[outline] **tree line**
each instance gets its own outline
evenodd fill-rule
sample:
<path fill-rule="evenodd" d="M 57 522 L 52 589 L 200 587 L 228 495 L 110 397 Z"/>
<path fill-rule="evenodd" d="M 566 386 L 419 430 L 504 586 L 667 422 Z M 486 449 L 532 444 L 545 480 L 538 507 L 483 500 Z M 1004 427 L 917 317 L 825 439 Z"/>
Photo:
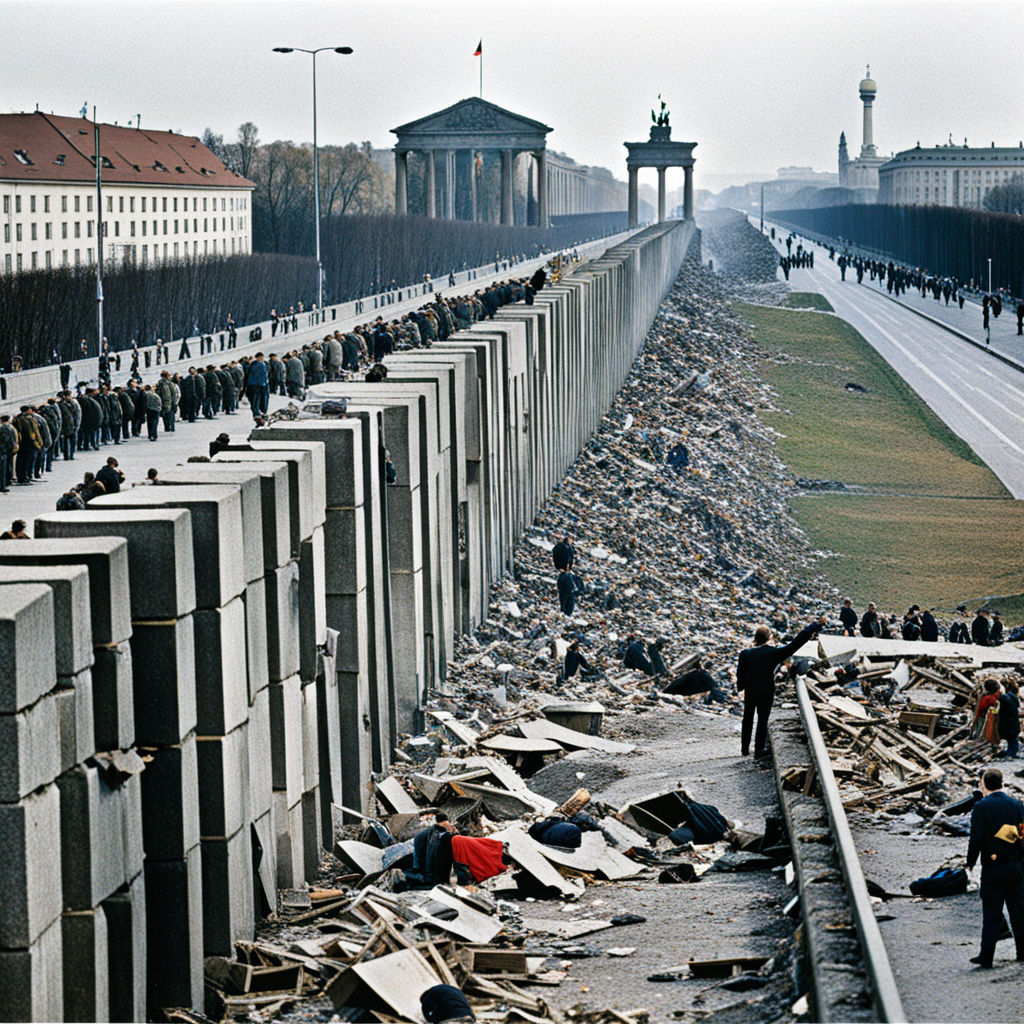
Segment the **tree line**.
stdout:
<path fill-rule="evenodd" d="M 1010 214 L 955 207 L 852 204 L 826 208 L 778 211 L 772 215 L 788 227 L 846 240 L 867 248 L 883 252 L 902 263 L 944 276 L 956 276 L 961 282 L 987 285 L 988 259 L 992 259 L 993 287 L 1002 287 L 1017 295 L 1024 295 L 1024 219 Z"/>

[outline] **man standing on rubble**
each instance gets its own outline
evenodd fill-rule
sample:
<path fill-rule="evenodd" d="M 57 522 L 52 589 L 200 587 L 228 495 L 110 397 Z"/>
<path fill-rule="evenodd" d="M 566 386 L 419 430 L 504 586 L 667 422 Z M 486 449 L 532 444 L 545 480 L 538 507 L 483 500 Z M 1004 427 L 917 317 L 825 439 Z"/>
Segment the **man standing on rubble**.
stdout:
<path fill-rule="evenodd" d="M 974 644 L 982 646 L 988 646 L 990 639 L 990 629 L 988 617 L 988 609 L 982 608 L 978 612 L 971 626 L 971 639 Z"/>
<path fill-rule="evenodd" d="M 567 535 L 553 547 L 552 554 L 555 568 L 560 571 L 570 571 L 574 568 L 576 554 L 575 549 L 571 542 L 571 538 Z"/>
<path fill-rule="evenodd" d="M 852 607 L 851 599 L 846 598 L 840 611 L 839 618 L 842 624 L 845 636 L 854 636 L 856 628 L 858 624 L 858 615 Z"/>
<path fill-rule="evenodd" d="M 775 647 L 767 644 L 772 635 L 767 625 L 758 625 L 754 635 L 754 646 L 743 650 L 739 655 L 736 674 L 736 686 L 744 695 L 744 712 L 741 733 L 741 756 L 748 756 L 755 715 L 757 719 L 754 747 L 755 757 L 765 756 L 767 746 L 767 728 L 774 697 L 774 674 L 777 667 L 821 631 L 821 622 L 806 625 L 787 645 Z"/>
<path fill-rule="evenodd" d="M 983 911 L 983 921 L 980 953 L 969 961 L 984 969 L 992 968 L 996 944 L 1003 928 L 1003 908 L 1005 903 L 1016 946 L 1016 958 L 1018 962 L 1024 961 L 1024 867 L 1022 863 L 1022 844 L 1017 831 L 1024 822 L 1024 810 L 1020 802 L 1004 792 L 1002 772 L 991 768 L 982 774 L 980 785 L 983 798 L 974 805 L 971 814 L 971 829 L 966 862 L 967 871 L 972 871 L 980 857 L 982 864 L 980 889 Z"/>
<path fill-rule="evenodd" d="M 568 616 L 572 616 L 575 605 L 575 585 L 572 575 L 566 568 L 559 572 L 557 583 L 557 588 L 560 607 L 561 612 Z"/>
<path fill-rule="evenodd" d="M 880 634 L 880 628 L 878 616 L 875 604 L 873 602 L 869 602 L 867 609 L 860 621 L 860 635 L 866 637 L 878 637 Z"/>

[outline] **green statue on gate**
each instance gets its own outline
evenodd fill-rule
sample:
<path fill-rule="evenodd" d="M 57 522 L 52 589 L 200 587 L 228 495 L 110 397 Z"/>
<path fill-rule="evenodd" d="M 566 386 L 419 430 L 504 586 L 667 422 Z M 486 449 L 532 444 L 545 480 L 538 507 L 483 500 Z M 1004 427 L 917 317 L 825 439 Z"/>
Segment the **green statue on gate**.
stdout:
<path fill-rule="evenodd" d="M 658 94 L 658 99 L 660 102 L 660 111 L 656 114 L 654 110 L 651 111 L 652 122 L 659 127 L 669 127 L 670 123 L 670 113 L 664 100 L 662 99 L 661 94 Z"/>

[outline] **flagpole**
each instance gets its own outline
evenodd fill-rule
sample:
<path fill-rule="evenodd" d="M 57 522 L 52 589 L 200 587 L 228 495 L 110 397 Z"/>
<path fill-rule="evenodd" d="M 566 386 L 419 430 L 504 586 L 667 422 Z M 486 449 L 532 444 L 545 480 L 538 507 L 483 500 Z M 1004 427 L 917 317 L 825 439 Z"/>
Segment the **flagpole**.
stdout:
<path fill-rule="evenodd" d="M 483 70 L 483 56 L 481 48 L 480 61 L 479 75 L 480 81 L 480 97 L 482 100 L 482 92 Z"/>

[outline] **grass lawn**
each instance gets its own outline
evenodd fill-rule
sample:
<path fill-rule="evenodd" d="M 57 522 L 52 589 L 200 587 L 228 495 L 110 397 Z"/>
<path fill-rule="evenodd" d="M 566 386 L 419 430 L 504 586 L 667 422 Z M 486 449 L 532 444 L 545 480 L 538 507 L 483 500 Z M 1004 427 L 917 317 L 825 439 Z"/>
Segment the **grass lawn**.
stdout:
<path fill-rule="evenodd" d="M 736 303 L 737 312 L 752 325 L 764 354 L 757 371 L 776 388 L 782 412 L 761 411 L 762 419 L 780 432 L 779 453 L 795 476 L 842 481 L 856 492 L 796 497 L 793 510 L 816 548 L 835 553 L 823 565 L 831 580 L 862 606 L 871 599 L 887 610 L 903 612 L 912 602 L 947 610 L 964 601 L 971 605 L 994 596 L 1007 624 L 1024 621 L 1024 566 L 1015 557 L 1024 526 L 1024 502 L 1016 502 L 970 447 L 949 430 L 855 330 L 836 316 Z M 847 390 L 848 383 L 865 390 Z"/>
<path fill-rule="evenodd" d="M 791 292 L 783 301 L 783 306 L 791 308 L 819 310 L 832 313 L 833 308 L 826 298 L 819 293 L 809 292 Z"/>

